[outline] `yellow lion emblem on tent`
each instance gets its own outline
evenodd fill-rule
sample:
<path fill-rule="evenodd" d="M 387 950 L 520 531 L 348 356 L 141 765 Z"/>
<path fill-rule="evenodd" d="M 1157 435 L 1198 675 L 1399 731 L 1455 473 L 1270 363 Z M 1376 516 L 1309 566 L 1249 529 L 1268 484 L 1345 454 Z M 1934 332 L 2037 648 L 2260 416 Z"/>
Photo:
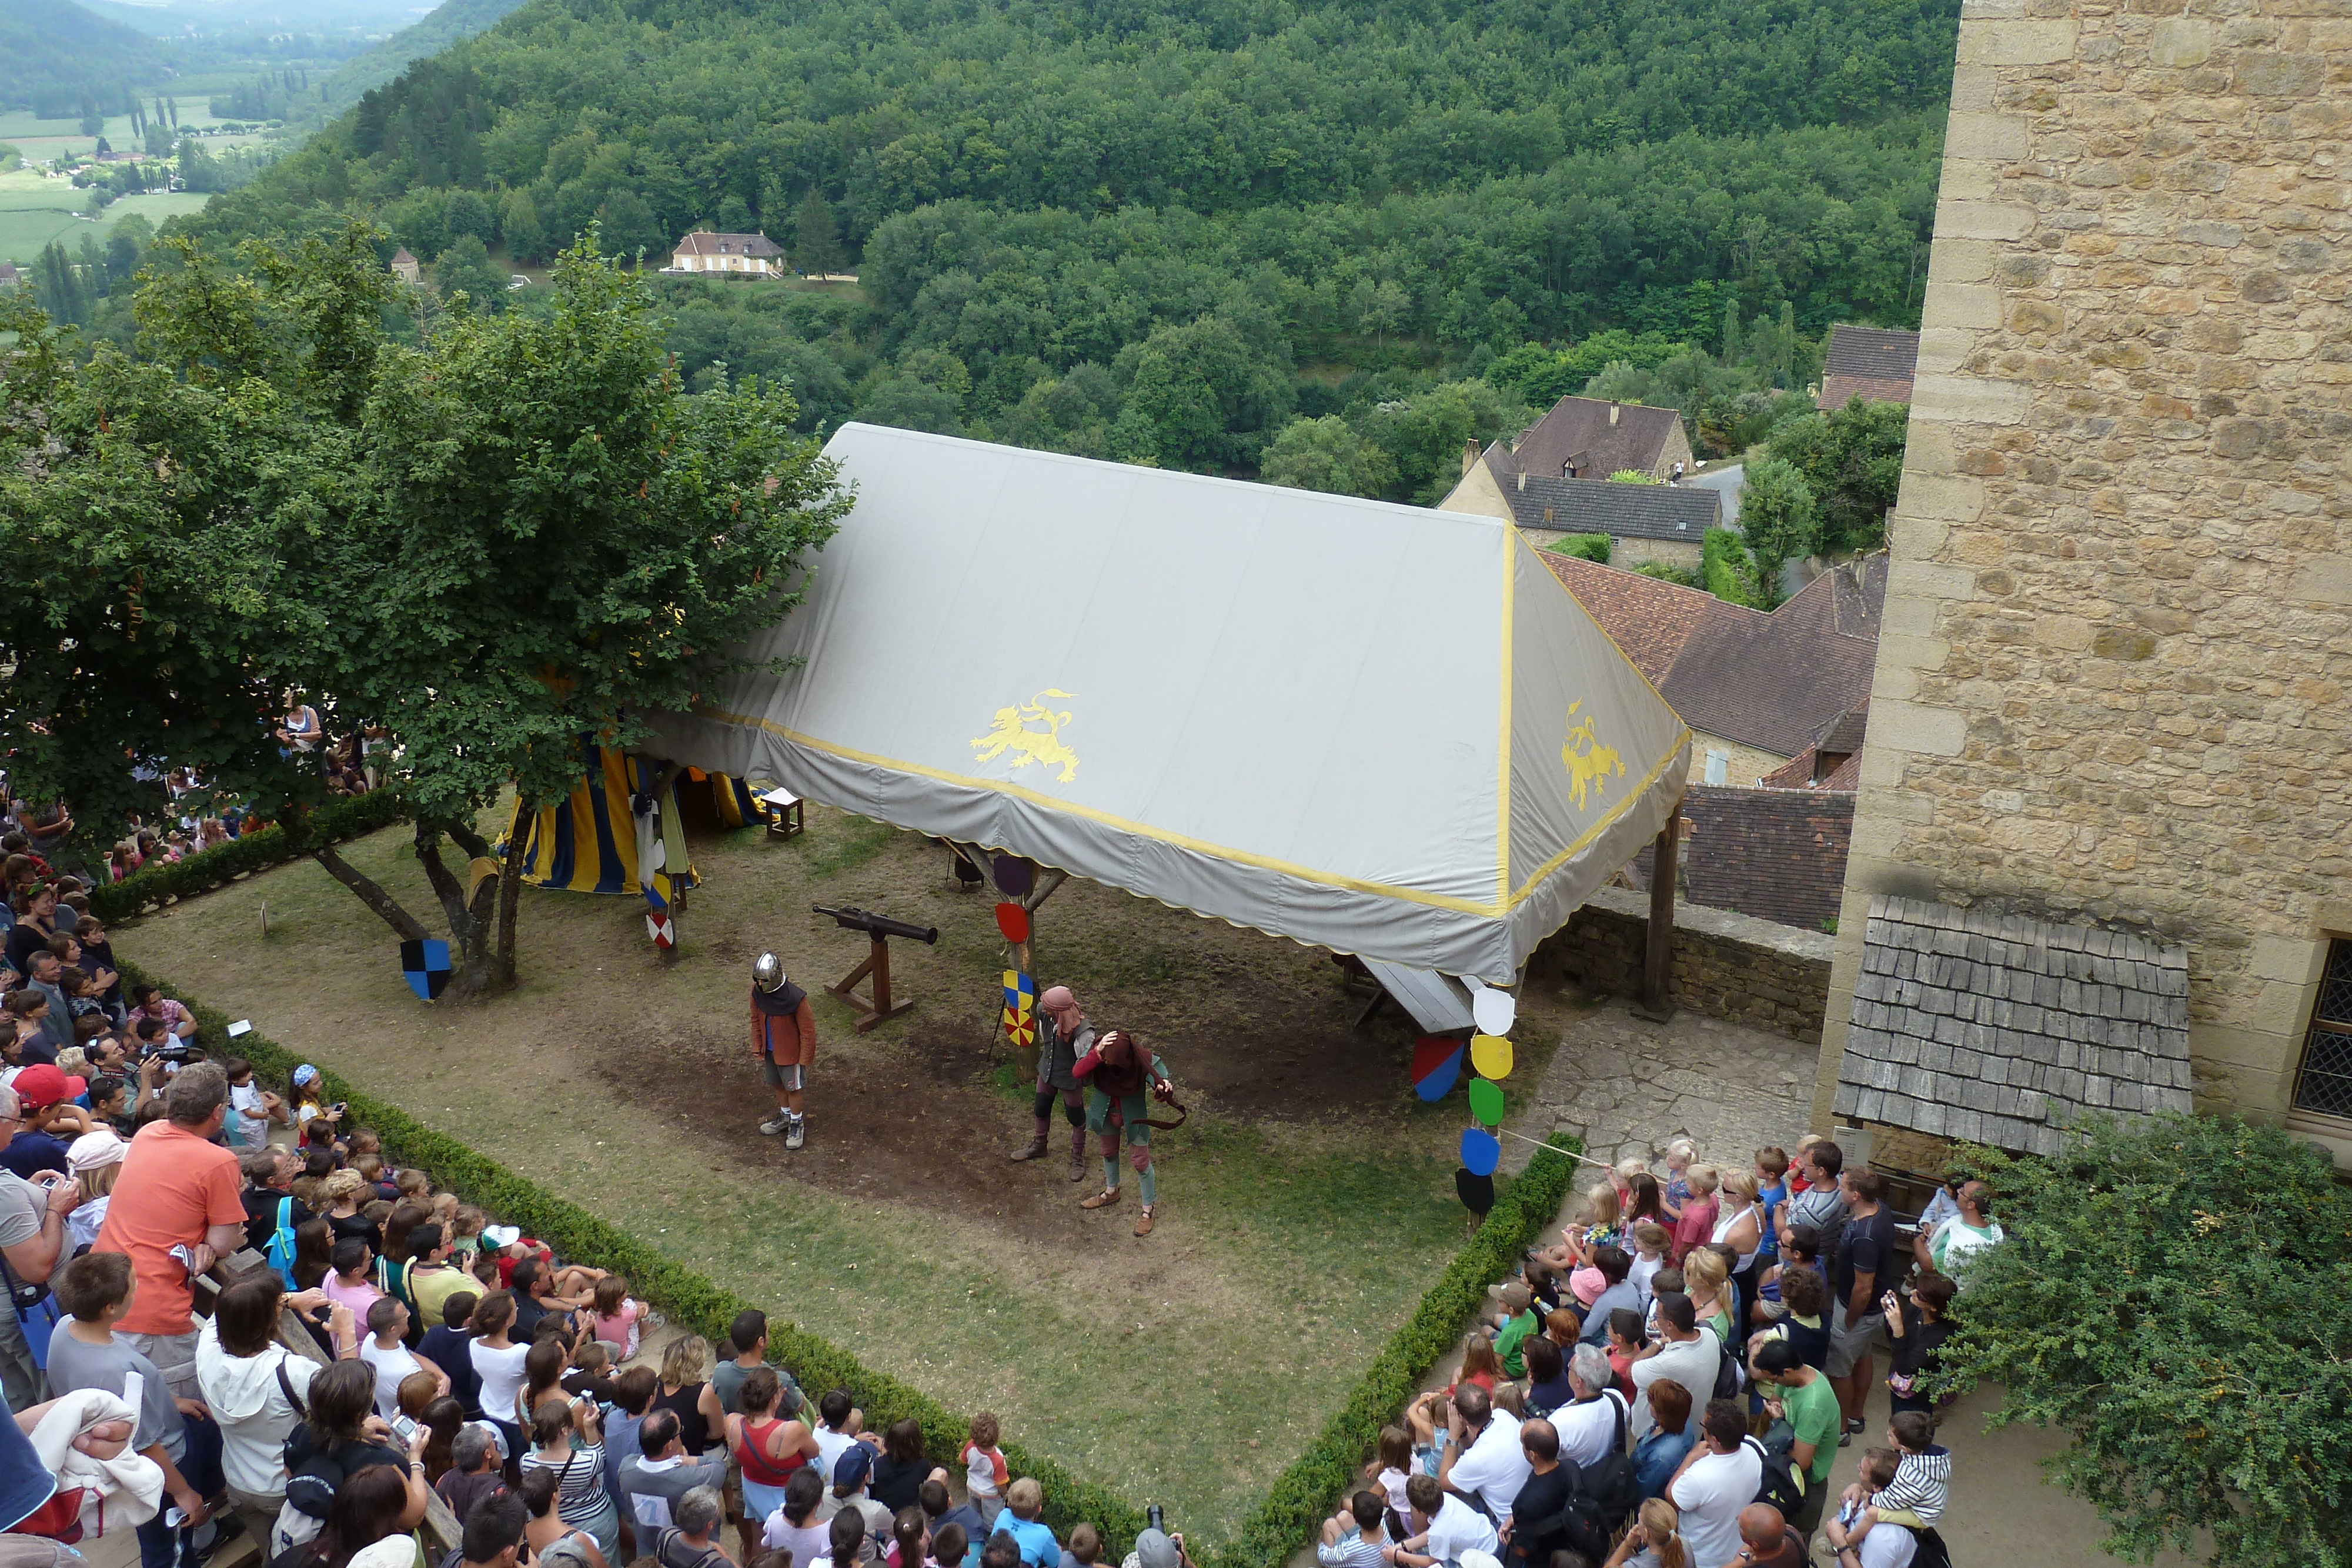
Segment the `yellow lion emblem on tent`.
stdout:
<path fill-rule="evenodd" d="M 1581 706 L 1581 700 L 1571 704 L 1568 711 L 1570 727 L 1560 754 L 1571 779 L 1571 801 L 1580 810 L 1585 807 L 1589 790 L 1604 791 L 1610 773 L 1622 777 L 1625 770 L 1618 749 L 1596 743 L 1593 716 L 1585 716 L 1580 724 L 1575 719 Z"/>
<path fill-rule="evenodd" d="M 1015 769 L 1037 763 L 1049 768 L 1060 765 L 1059 782 L 1072 780 L 1080 758 L 1060 740 L 1060 728 L 1074 717 L 1068 710 L 1056 712 L 1046 706 L 1047 699 L 1069 699 L 1073 694 L 1050 687 L 1037 694 L 1030 702 L 997 709 L 988 734 L 971 740 L 978 762 L 991 761 L 1010 750 L 1017 754 L 1011 764 Z M 1043 721 L 1044 729 L 1029 727 L 1031 722 Z"/>

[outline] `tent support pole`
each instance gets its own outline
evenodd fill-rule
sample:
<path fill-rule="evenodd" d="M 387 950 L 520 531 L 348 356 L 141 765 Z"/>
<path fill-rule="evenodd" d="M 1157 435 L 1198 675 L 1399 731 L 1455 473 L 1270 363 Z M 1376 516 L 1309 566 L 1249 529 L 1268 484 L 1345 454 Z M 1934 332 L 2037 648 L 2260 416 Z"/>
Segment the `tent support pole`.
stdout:
<path fill-rule="evenodd" d="M 1067 878 L 1067 873 L 1058 870 L 1048 870 L 1023 905 L 1025 909 L 1034 914 Z"/>
<path fill-rule="evenodd" d="M 1661 1023 L 1672 1018 L 1675 1009 L 1670 996 L 1674 913 L 1680 812 L 1679 803 L 1669 814 L 1655 841 L 1650 909 L 1646 931 L 1643 983 L 1638 1013 Z"/>

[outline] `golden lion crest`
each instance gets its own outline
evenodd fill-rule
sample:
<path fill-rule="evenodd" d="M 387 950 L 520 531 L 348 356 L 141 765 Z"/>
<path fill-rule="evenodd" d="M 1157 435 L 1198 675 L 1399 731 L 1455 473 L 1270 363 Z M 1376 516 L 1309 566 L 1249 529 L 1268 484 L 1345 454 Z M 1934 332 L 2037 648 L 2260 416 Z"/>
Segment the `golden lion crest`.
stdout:
<path fill-rule="evenodd" d="M 1017 769 L 1035 763 L 1049 768 L 1060 765 L 1059 782 L 1072 780 L 1080 758 L 1060 740 L 1060 728 L 1074 717 L 1068 710 L 1055 711 L 1046 706 L 1047 699 L 1069 699 L 1072 694 L 1050 687 L 1037 694 L 1030 702 L 997 709 L 988 734 L 971 740 L 978 762 L 991 761 L 1009 751 L 1016 753 L 1011 766 Z M 1043 729 L 1029 727 L 1034 722 L 1043 722 Z"/>
<path fill-rule="evenodd" d="M 1560 754 L 1571 779 L 1571 803 L 1580 810 L 1585 808 L 1588 791 L 1605 791 L 1607 777 L 1612 773 L 1621 777 L 1625 773 L 1621 755 L 1616 748 L 1596 743 L 1593 716 L 1576 721 L 1581 700 L 1571 704 L 1567 713 L 1570 726 Z"/>

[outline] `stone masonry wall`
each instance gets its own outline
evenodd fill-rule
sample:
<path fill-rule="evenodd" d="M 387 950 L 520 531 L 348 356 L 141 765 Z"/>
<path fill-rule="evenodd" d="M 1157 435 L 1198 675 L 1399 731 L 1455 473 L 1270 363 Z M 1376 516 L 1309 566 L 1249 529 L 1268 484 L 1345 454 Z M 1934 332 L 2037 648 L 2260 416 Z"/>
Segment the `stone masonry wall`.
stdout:
<path fill-rule="evenodd" d="M 1822 1037 L 1832 943 L 1829 936 L 1677 901 L 1673 960 L 1673 999 L 1678 1006 L 1811 1044 Z M 1631 996 L 1640 991 L 1650 895 L 1618 888 L 1602 888 L 1557 933 L 1539 946 L 1533 960 L 1592 994 Z"/>
<path fill-rule="evenodd" d="M 2342 0 L 1966 0 L 1904 476 L 1890 528 L 1894 559 L 1824 1040 L 1816 1122 L 1826 1118 L 1871 894 L 1884 892 L 2151 933 L 2190 948 L 2191 1044 L 2200 1104 L 2274 1119 L 2284 1114 L 2327 936 L 2352 931 L 2352 492 L 2343 465 L 2352 444 L 2352 15 Z"/>

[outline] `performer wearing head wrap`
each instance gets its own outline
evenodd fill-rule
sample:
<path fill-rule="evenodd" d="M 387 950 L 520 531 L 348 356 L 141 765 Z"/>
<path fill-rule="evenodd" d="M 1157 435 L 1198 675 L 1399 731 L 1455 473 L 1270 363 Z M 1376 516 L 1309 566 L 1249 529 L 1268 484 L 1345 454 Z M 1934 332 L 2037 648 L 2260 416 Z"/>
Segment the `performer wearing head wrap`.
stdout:
<path fill-rule="evenodd" d="M 813 1063 L 816 1042 L 814 1015 L 806 993 L 788 980 L 777 954 L 764 953 L 755 961 L 751 1009 L 751 1041 L 755 1054 L 761 1061 L 764 1081 L 774 1089 L 777 1109 L 758 1129 L 764 1134 L 786 1134 L 786 1149 L 797 1150 L 804 1145 L 805 1127 L 802 1108 L 806 1068 Z"/>
<path fill-rule="evenodd" d="M 1081 1203 L 1091 1210 L 1118 1203 L 1121 1196 L 1118 1155 L 1123 1126 L 1129 1147 L 1129 1161 L 1138 1174 L 1142 1207 L 1134 1234 L 1147 1237 L 1153 1229 L 1156 1203 L 1156 1178 L 1150 1145 L 1151 1128 L 1180 1126 L 1185 1113 L 1180 1105 L 1175 1122 L 1148 1121 L 1146 1092 L 1172 1103 L 1172 1087 L 1163 1061 L 1126 1031 L 1115 1030 L 1100 1034 L 1090 1050 L 1074 1063 L 1074 1076 L 1087 1084 L 1087 1125 L 1099 1136 L 1106 1179 L 1105 1190 Z"/>
<path fill-rule="evenodd" d="M 1010 1158 L 1016 1162 L 1044 1158 L 1047 1153 L 1051 1112 L 1056 1097 L 1062 1100 L 1065 1115 L 1071 1129 L 1070 1180 L 1083 1180 L 1087 1174 L 1085 1155 L 1086 1120 L 1074 1068 L 1078 1058 L 1093 1049 L 1097 1035 L 1068 988 L 1058 985 L 1048 988 L 1038 1000 L 1043 1018 L 1034 1107 L 1034 1140 L 1013 1152 Z"/>

